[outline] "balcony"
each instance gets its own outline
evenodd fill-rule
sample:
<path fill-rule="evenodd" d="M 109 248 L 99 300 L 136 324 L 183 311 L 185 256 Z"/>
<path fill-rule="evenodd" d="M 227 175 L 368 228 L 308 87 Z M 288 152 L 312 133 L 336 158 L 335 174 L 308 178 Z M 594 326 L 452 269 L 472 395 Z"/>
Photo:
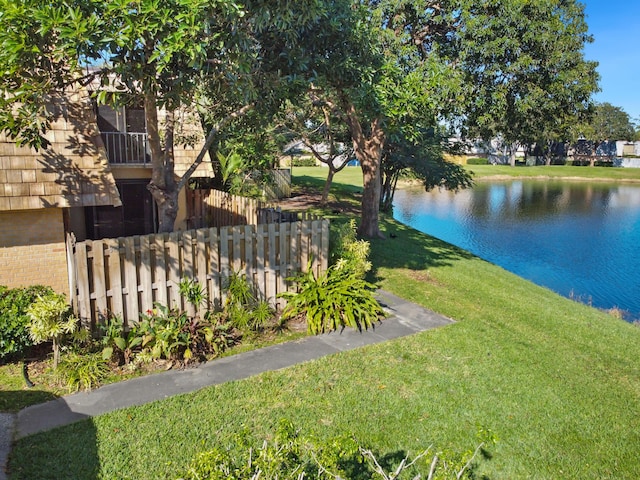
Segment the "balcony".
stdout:
<path fill-rule="evenodd" d="M 109 163 L 116 165 L 124 165 L 147 166 L 150 164 L 150 155 L 147 143 L 147 133 L 102 132 L 101 136 L 105 146 Z"/>

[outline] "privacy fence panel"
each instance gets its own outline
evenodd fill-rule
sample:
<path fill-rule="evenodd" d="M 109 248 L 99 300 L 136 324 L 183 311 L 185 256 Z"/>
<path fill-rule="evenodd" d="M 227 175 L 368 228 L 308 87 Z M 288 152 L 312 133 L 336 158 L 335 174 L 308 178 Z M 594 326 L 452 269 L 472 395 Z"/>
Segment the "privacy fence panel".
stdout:
<path fill-rule="evenodd" d="M 212 307 L 219 308 L 224 304 L 227 281 L 233 273 L 244 275 L 260 298 L 267 300 L 274 306 L 283 306 L 283 301 L 276 298 L 277 294 L 294 287 L 286 278 L 307 269 L 308 261 L 316 274 L 326 270 L 328 263 L 329 237 L 329 221 L 321 219 L 293 222 L 197 229 L 181 232 L 72 243 L 71 239 L 68 247 L 73 259 L 69 274 L 75 283 L 72 289 L 76 312 L 85 326 L 92 326 L 109 315 L 119 316 L 127 324 L 138 321 L 141 314 L 153 308 L 155 302 L 194 313 L 180 295 L 179 284 L 183 278 L 194 280 L 204 286 Z"/>
<path fill-rule="evenodd" d="M 303 212 L 285 212 L 273 204 L 256 199 L 239 196 L 213 189 L 188 189 L 186 193 L 188 214 L 187 221 L 189 228 L 218 227 L 277 222 L 289 222 L 308 219 L 317 219 L 321 217 Z"/>

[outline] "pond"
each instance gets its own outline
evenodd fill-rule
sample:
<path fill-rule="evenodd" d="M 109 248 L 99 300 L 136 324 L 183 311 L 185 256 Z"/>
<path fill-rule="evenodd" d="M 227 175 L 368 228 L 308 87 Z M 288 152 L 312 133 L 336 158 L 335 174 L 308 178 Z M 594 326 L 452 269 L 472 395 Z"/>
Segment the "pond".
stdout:
<path fill-rule="evenodd" d="M 473 189 L 454 193 L 443 191 L 425 192 L 421 189 L 405 189 L 395 192 L 394 218 L 423 232 L 456 245 L 535 283 L 549 288 L 564 296 L 604 309 L 620 308 L 628 321 L 640 318 L 640 186 L 627 184 L 560 182 L 520 180 L 507 182 L 478 182 Z"/>

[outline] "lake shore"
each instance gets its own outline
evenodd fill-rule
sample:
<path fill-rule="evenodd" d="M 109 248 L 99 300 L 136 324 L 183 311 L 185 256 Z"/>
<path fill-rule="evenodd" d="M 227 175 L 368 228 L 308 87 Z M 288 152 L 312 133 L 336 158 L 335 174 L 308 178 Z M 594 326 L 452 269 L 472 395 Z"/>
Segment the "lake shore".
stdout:
<path fill-rule="evenodd" d="M 591 177 L 567 176 L 556 176 L 540 175 L 530 176 L 516 175 L 518 176 L 500 174 L 498 175 L 483 175 L 485 176 L 474 177 L 474 180 L 479 181 L 506 181 L 514 179 L 544 181 L 552 180 L 559 181 L 592 182 L 606 182 L 629 183 L 640 183 L 640 179 L 636 178 L 620 178 L 616 179 Z"/>
<path fill-rule="evenodd" d="M 545 181 L 551 180 L 580 181 L 635 183 L 640 183 L 640 169 L 615 167 L 590 167 L 568 166 L 519 166 L 513 167 L 506 165 L 464 165 L 465 169 L 472 173 L 475 181 L 502 181 L 516 179 L 525 179 Z"/>

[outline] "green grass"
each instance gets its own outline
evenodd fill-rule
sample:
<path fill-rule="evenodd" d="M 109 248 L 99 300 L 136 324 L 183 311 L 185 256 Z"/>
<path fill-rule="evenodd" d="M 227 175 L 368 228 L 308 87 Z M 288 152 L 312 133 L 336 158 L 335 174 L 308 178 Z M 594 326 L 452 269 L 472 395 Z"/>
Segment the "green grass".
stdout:
<path fill-rule="evenodd" d="M 640 169 L 636 168 L 602 167 L 570 166 L 521 166 L 513 167 L 505 165 L 465 165 L 465 168 L 473 172 L 476 179 L 499 176 L 516 177 L 524 178 L 529 177 L 552 178 L 561 178 L 595 180 L 627 181 L 632 182 L 640 181 Z"/>
<path fill-rule="evenodd" d="M 25 407 L 31 405 L 44 402 L 52 399 L 57 398 L 59 391 L 48 389 L 38 385 L 34 388 L 28 389 L 22 376 L 22 363 L 12 363 L 0 366 L 0 412 L 16 412 Z"/>
<path fill-rule="evenodd" d="M 525 478 L 634 479 L 640 477 L 638 454 L 640 435 L 640 329 L 587 306 L 567 300 L 454 247 L 388 219 L 382 219 L 382 230 L 395 233 L 396 238 L 372 242 L 373 275 L 381 287 L 458 320 L 451 326 L 328 357 L 312 362 L 106 415 L 17 441 L 11 460 L 12 479 L 62 478 L 177 478 L 196 453 L 216 445 L 229 446 L 231 434 L 247 427 L 259 438 L 268 438 L 281 418 L 291 419 L 303 432 L 325 438 L 350 433 L 380 454 L 416 453 L 433 443 L 437 448 L 460 454 L 476 447 L 478 430 L 490 430 L 498 439 L 475 469 L 476 478 L 513 479 Z"/>

